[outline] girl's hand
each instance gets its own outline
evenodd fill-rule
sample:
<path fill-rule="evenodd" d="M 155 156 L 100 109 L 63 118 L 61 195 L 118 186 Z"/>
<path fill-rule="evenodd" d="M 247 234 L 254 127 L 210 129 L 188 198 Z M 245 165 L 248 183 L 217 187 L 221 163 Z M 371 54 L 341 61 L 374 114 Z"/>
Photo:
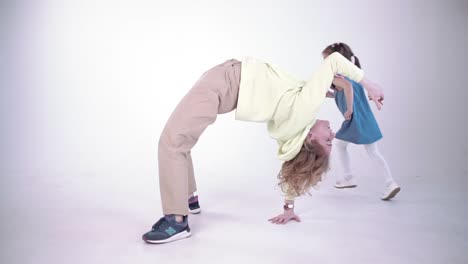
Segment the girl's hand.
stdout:
<path fill-rule="evenodd" d="M 272 223 L 277 224 L 285 224 L 291 220 L 294 220 L 298 222 L 301 222 L 300 218 L 294 213 L 294 210 L 290 209 L 292 210 L 286 210 L 281 214 L 277 216 L 270 219 L 268 220 Z"/>
<path fill-rule="evenodd" d="M 327 91 L 326 96 L 326 97 L 331 98 L 335 98 L 335 93 L 331 91 Z"/>
<path fill-rule="evenodd" d="M 352 110 L 347 110 L 344 114 L 345 121 L 346 120 L 350 120 L 353 112 Z"/>
<path fill-rule="evenodd" d="M 373 101 L 378 109 L 380 111 L 383 105 L 384 95 L 383 91 L 380 87 L 380 86 L 376 84 L 369 81 L 368 79 L 364 78 L 361 82 L 362 86 L 367 90 L 368 94 L 369 100 Z"/>

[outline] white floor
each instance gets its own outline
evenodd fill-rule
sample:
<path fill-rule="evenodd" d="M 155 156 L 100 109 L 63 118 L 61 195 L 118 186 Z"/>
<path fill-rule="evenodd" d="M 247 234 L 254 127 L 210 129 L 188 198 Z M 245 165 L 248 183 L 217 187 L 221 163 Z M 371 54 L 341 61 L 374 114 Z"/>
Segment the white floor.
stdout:
<path fill-rule="evenodd" d="M 328 177 L 319 191 L 312 191 L 312 197 L 301 198 L 297 203 L 297 211 L 303 222 L 279 226 L 268 223 L 267 219 L 280 212 L 281 200 L 273 186 L 259 187 L 246 181 L 228 180 L 219 181 L 215 178 L 199 177 L 200 200 L 203 212 L 199 215 L 190 217 L 191 238 L 164 245 L 145 244 L 140 238 L 160 216 L 159 193 L 155 190 L 156 180 L 145 175 L 141 178 L 137 175 L 115 173 L 115 181 L 105 181 L 96 175 L 80 175 L 53 173 L 28 175 L 10 171 L 2 175 L 1 209 L 2 229 L 1 263 L 68 263 L 306 263 L 468 263 L 468 236 L 467 199 L 466 192 L 455 182 L 450 186 L 441 187 L 415 178 L 401 178 L 402 192 L 391 202 L 380 202 L 380 181 L 364 177 L 359 187 L 351 190 L 336 190 L 331 187 L 333 179 Z M 125 177 L 134 181 L 124 181 Z"/>

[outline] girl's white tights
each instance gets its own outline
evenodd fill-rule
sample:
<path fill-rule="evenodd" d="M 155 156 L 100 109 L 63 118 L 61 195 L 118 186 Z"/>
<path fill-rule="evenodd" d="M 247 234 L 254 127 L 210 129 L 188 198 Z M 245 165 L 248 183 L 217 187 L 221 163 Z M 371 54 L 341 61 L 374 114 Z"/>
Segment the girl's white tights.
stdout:
<path fill-rule="evenodd" d="M 363 145 L 371 159 L 377 162 L 384 172 L 385 182 L 387 184 L 394 182 L 390 169 L 386 161 L 379 151 L 377 146 L 377 142 L 373 142 L 375 143 Z M 349 142 L 344 141 L 336 139 L 335 148 L 336 148 L 344 170 L 344 175 L 345 179 L 349 179 L 353 177 L 351 169 L 349 153 L 348 153 L 347 149 Z"/>

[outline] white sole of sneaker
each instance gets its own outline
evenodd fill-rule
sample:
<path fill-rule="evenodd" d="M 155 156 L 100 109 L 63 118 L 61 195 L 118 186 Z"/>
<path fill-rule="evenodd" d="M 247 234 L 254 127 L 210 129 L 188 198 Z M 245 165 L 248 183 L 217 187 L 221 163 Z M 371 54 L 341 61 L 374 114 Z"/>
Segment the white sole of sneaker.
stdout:
<path fill-rule="evenodd" d="M 383 199 L 381 200 L 387 201 L 395 197 L 398 192 L 400 191 L 400 187 L 395 188 L 387 197 L 380 198 Z"/>
<path fill-rule="evenodd" d="M 145 240 L 145 242 L 153 244 L 161 244 L 171 242 L 182 239 L 187 238 L 191 236 L 191 232 L 185 231 L 182 232 L 177 234 L 167 239 L 163 240 Z"/>
<path fill-rule="evenodd" d="M 357 185 L 350 185 L 340 186 L 334 185 L 334 187 L 338 189 L 353 188 L 357 187 Z"/>
<path fill-rule="evenodd" d="M 197 214 L 201 212 L 201 208 L 197 208 L 199 209 L 190 210 L 189 208 L 189 213 L 193 214 Z"/>

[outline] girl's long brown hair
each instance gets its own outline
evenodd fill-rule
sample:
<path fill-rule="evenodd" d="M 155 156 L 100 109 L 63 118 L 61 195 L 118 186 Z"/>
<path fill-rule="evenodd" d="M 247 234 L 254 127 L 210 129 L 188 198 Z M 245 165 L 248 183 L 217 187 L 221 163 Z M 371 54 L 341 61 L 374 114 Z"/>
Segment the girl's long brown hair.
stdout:
<path fill-rule="evenodd" d="M 350 61 L 353 61 L 351 57 L 354 57 L 354 63 L 357 67 L 361 68 L 360 62 L 358 58 L 347 44 L 340 42 L 329 45 L 321 52 L 329 55 L 333 53 L 334 52 L 338 52 Z"/>

